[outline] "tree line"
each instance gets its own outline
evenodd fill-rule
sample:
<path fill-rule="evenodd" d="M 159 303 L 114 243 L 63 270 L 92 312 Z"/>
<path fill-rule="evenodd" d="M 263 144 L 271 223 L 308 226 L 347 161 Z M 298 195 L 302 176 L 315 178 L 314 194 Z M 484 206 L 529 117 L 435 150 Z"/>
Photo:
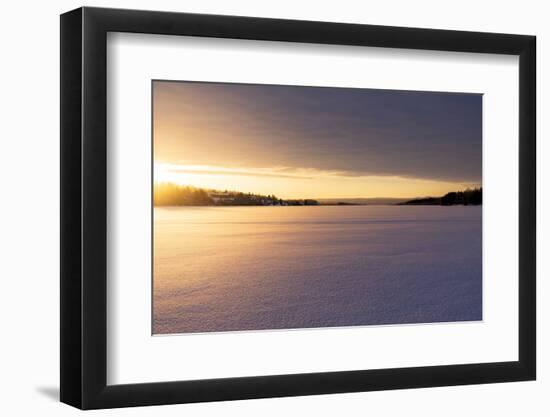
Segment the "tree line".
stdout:
<path fill-rule="evenodd" d="M 457 205 L 482 205 L 482 188 L 467 189 L 463 191 L 450 192 L 441 197 L 431 197 L 414 199 L 403 203 L 398 203 L 401 205 L 440 205 L 444 206 Z"/>
<path fill-rule="evenodd" d="M 153 198 L 154 206 L 287 206 L 310 205 L 318 205 L 318 201 L 309 199 L 285 200 L 277 198 L 275 195 L 266 195 L 229 191 L 206 190 L 190 186 L 177 185 L 172 183 L 155 183 L 153 189 Z"/>
<path fill-rule="evenodd" d="M 153 186 L 153 201 L 155 206 L 201 206 L 214 205 L 214 201 L 205 190 L 189 186 L 182 186 L 170 183 L 160 183 Z"/>

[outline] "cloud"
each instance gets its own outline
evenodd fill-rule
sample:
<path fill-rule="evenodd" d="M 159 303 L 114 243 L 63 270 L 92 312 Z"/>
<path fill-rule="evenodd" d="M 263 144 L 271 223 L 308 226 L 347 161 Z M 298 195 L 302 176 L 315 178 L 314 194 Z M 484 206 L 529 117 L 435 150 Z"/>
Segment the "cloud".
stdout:
<path fill-rule="evenodd" d="M 482 138 L 482 95 L 470 94 L 287 86 L 176 82 L 162 82 L 155 85 L 155 160 L 171 163 L 182 161 L 189 165 L 214 166 L 236 166 L 252 170 L 258 175 L 262 172 L 254 167 L 283 167 L 279 173 L 266 170 L 266 175 L 286 174 L 283 169 L 299 171 L 304 166 L 324 172 L 336 172 L 349 176 L 375 175 L 477 182 L 481 182 Z"/>
<path fill-rule="evenodd" d="M 309 179 L 313 178 L 312 176 L 303 174 L 309 170 L 302 170 L 291 168 L 246 168 L 224 167 L 201 165 L 185 165 L 163 164 L 158 164 L 159 168 L 162 170 L 174 173 L 179 173 L 207 175 L 218 175 L 241 176 L 268 177 L 302 179 Z"/>
<path fill-rule="evenodd" d="M 320 170 L 315 168 L 310 168 L 302 167 L 298 168 L 290 167 L 238 167 L 226 166 L 194 165 L 155 163 L 155 171 L 160 172 L 174 174 L 187 174 L 213 176 L 233 176 L 248 177 L 294 179 L 297 180 L 316 180 L 320 179 L 341 180 L 354 180 L 364 178 L 370 178 L 409 179 L 422 182 L 423 178 L 394 175 L 389 174 L 381 175 L 374 173 L 355 171 Z"/>

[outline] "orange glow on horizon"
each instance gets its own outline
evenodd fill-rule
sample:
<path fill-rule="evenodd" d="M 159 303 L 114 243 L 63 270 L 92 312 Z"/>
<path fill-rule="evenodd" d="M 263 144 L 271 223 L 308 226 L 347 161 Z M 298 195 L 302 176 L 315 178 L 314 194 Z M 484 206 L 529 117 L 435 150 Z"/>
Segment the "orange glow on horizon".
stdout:
<path fill-rule="evenodd" d="M 207 189 L 226 190 L 268 195 L 275 194 L 278 198 L 292 199 L 315 198 L 319 199 L 340 198 L 408 198 L 443 195 L 450 191 L 456 191 L 480 186 L 474 183 L 452 182 L 395 176 L 355 175 L 349 173 L 302 168 L 292 169 L 284 167 L 256 168 L 211 166 L 212 165 L 183 165 L 155 162 L 154 169 L 154 183 L 173 183 L 179 185 L 187 185 Z"/>

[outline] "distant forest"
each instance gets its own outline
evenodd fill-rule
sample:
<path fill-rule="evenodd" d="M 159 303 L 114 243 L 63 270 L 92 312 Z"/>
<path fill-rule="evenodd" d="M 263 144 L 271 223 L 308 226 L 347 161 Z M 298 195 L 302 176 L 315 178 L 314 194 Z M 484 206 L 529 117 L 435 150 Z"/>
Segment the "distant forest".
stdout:
<path fill-rule="evenodd" d="M 441 197 L 434 197 L 420 198 L 401 203 L 398 205 L 440 205 L 444 206 L 457 205 L 482 205 L 482 188 L 476 188 L 474 189 L 468 189 L 464 191 L 450 192 Z"/>
<path fill-rule="evenodd" d="M 298 199 L 286 200 L 280 199 L 273 195 L 264 195 L 231 191 L 208 190 L 191 186 L 178 185 L 171 183 L 156 183 L 153 190 L 153 198 L 154 206 L 308 206 L 321 204 L 316 200 L 310 199 Z M 440 205 L 444 206 L 459 205 L 482 205 L 482 188 L 476 188 L 455 192 L 450 192 L 441 197 L 433 197 L 419 198 L 408 201 L 396 203 L 398 205 Z M 336 201 L 322 201 L 322 205 L 364 205 L 366 202 Z"/>
<path fill-rule="evenodd" d="M 190 186 L 183 186 L 170 183 L 160 183 L 154 185 L 153 194 L 154 206 L 292 206 L 315 205 L 319 204 L 316 200 L 308 199 L 285 200 L 277 198 L 275 195 L 263 195 L 230 191 L 207 190 Z"/>
<path fill-rule="evenodd" d="M 156 206 L 177 206 L 188 205 L 192 206 L 213 205 L 213 201 L 205 190 L 198 188 L 187 186 L 180 186 L 169 183 L 154 184 L 153 197 L 155 207 Z"/>

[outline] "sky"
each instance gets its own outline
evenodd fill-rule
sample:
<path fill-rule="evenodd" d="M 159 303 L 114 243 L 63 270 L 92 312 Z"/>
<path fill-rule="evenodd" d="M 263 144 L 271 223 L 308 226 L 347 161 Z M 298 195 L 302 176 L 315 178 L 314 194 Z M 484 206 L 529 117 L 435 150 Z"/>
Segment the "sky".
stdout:
<path fill-rule="evenodd" d="M 154 181 L 170 182 L 212 189 L 274 194 L 280 198 L 350 198 L 439 196 L 449 192 L 480 185 L 482 166 L 482 95 L 453 93 L 341 88 L 189 82 L 153 81 L 153 96 Z"/>

